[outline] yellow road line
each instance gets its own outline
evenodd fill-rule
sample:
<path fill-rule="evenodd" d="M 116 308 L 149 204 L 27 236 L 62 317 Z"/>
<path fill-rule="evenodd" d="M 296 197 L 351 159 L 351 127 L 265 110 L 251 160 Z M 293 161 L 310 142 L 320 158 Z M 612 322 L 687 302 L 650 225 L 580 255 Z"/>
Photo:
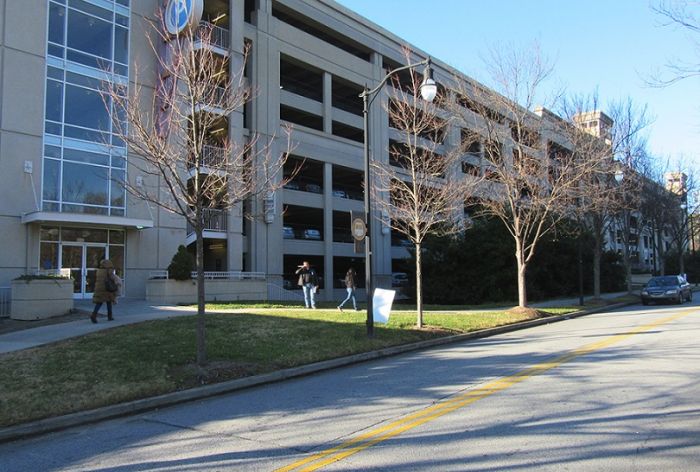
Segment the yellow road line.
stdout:
<path fill-rule="evenodd" d="M 274 472 L 287 472 L 295 470 L 314 471 L 332 463 L 337 462 L 386 440 L 466 406 L 477 401 L 506 389 L 533 376 L 541 374 L 550 370 L 577 357 L 603 349 L 638 334 L 688 315 L 690 311 L 661 319 L 626 332 L 573 350 L 561 356 L 548 361 L 536 364 L 512 375 L 495 380 L 462 394 L 436 404 L 383 426 L 371 430 L 343 443 L 278 469 Z"/>

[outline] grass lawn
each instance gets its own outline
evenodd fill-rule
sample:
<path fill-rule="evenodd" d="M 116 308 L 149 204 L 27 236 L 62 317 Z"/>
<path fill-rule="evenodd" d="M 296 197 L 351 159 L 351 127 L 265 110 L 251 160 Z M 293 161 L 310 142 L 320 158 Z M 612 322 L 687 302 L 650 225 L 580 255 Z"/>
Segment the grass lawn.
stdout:
<path fill-rule="evenodd" d="M 197 370 L 193 364 L 195 357 L 195 316 L 188 316 L 123 326 L 36 348 L 0 355 L 0 427 L 99 407 L 198 386 Z M 423 319 L 428 329 L 415 330 L 416 313 L 409 310 L 393 310 L 388 326 L 376 325 L 374 339 L 366 338 L 365 312 L 346 311 L 341 313 L 334 309 L 309 310 L 279 306 L 245 304 L 245 311 L 207 313 L 208 382 L 213 383 L 272 371 L 385 347 L 523 321 L 526 316 L 494 311 L 474 313 L 461 312 L 449 307 L 440 307 L 439 313 L 427 311 Z M 545 310 L 553 315 L 576 311 L 575 307 Z M 244 308 L 238 305 L 216 305 L 216 309 Z"/>

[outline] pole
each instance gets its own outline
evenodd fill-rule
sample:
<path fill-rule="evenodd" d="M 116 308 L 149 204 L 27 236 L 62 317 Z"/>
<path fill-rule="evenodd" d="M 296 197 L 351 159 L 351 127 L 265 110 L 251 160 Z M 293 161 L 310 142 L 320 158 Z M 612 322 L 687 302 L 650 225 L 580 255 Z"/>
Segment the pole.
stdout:
<path fill-rule="evenodd" d="M 584 298 L 583 275 L 583 261 L 582 240 L 582 236 L 579 232 L 578 239 L 577 249 L 578 267 L 578 274 L 579 296 L 579 305 L 582 306 L 584 305 Z"/>
<path fill-rule="evenodd" d="M 367 335 L 370 339 L 374 336 L 373 323 L 372 277 L 372 265 L 371 261 L 372 257 L 371 244 L 371 225 L 370 168 L 369 137 L 369 90 L 366 84 L 362 97 L 363 97 L 364 142 L 364 202 L 366 233 L 365 240 L 365 283 L 367 302 L 367 316 L 366 321 L 367 331 Z"/>
<path fill-rule="evenodd" d="M 372 271 L 371 224 L 370 158 L 369 143 L 369 108 L 377 93 L 384 85 L 388 81 L 390 77 L 399 72 L 413 69 L 418 66 L 425 65 L 427 70 L 424 73 L 424 77 L 432 81 L 432 69 L 430 68 L 431 60 L 428 58 L 422 61 L 395 69 L 386 74 L 376 87 L 370 90 L 366 83 L 363 91 L 360 95 L 363 100 L 364 145 L 364 204 L 366 233 L 365 240 L 365 284 L 367 295 L 367 335 L 371 338 L 374 334 L 373 326 Z M 428 83 L 424 78 L 424 85 Z M 431 85 L 435 86 L 434 81 Z"/>

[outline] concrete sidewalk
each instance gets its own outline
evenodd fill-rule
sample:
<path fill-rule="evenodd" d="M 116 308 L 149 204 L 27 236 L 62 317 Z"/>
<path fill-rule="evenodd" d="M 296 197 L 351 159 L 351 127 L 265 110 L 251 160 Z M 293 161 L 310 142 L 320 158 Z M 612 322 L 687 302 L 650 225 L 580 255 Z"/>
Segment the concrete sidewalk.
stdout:
<path fill-rule="evenodd" d="M 177 316 L 191 315 L 196 313 L 196 308 L 185 306 L 165 306 L 153 305 L 141 299 L 120 298 L 118 304 L 113 307 L 115 321 L 107 322 L 106 317 L 106 307 L 103 306 L 97 324 L 90 323 L 88 317 L 94 306 L 90 300 L 75 301 L 75 309 L 86 314 L 83 319 L 29 328 L 0 335 L 0 353 L 5 353 L 25 349 L 87 334 L 119 326 L 151 320 L 171 318 Z M 545 301 L 531 304 L 532 307 L 573 306 L 578 304 L 579 298 L 571 298 Z M 601 298 L 612 299 L 623 296 L 626 292 L 604 294 Z M 493 311 L 501 308 L 489 308 L 488 310 L 481 309 L 473 311 Z M 506 309 L 511 307 L 502 307 Z"/>
<path fill-rule="evenodd" d="M 4 353 L 29 348 L 91 333 L 123 325 L 137 323 L 150 320 L 171 318 L 176 316 L 191 315 L 196 313 L 196 308 L 185 306 L 159 306 L 150 304 L 142 299 L 120 298 L 118 304 L 113 306 L 114 321 L 107 321 L 105 304 L 101 309 L 97 324 L 91 323 L 89 319 L 89 314 L 95 305 L 89 300 L 76 300 L 73 308 L 86 314 L 83 319 L 25 329 L 0 335 L 0 353 Z"/>

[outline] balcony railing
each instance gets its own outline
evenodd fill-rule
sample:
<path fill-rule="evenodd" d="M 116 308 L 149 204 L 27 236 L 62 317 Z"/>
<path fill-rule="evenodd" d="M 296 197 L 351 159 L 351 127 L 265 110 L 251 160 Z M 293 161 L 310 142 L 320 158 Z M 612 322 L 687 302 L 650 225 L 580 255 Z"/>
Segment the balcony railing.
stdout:
<path fill-rule="evenodd" d="M 206 209 L 203 210 L 204 230 L 206 231 L 227 232 L 227 212 L 223 210 Z M 190 234 L 194 232 L 194 228 L 188 221 L 187 226 L 187 234 Z"/>
<path fill-rule="evenodd" d="M 210 30 L 211 32 L 211 37 L 210 41 L 211 45 L 221 48 L 227 51 L 229 50 L 230 40 L 230 34 L 228 29 L 217 26 L 207 22 L 201 22 L 195 34 L 195 40 L 202 40 L 203 32 Z"/>
<path fill-rule="evenodd" d="M 267 278 L 265 272 L 253 272 L 231 271 L 204 271 L 204 278 L 210 280 L 264 280 Z M 149 276 L 150 279 L 168 279 L 168 270 L 158 270 L 156 271 L 150 271 Z M 192 271 L 190 275 L 192 279 L 196 279 L 197 275 L 197 271 Z"/>
<path fill-rule="evenodd" d="M 216 146 L 208 145 L 204 145 L 202 149 L 201 162 L 201 167 L 206 167 L 214 169 L 221 169 L 223 170 L 225 162 L 225 149 Z M 193 157 L 191 155 L 187 165 L 191 168 L 195 165 Z"/>

